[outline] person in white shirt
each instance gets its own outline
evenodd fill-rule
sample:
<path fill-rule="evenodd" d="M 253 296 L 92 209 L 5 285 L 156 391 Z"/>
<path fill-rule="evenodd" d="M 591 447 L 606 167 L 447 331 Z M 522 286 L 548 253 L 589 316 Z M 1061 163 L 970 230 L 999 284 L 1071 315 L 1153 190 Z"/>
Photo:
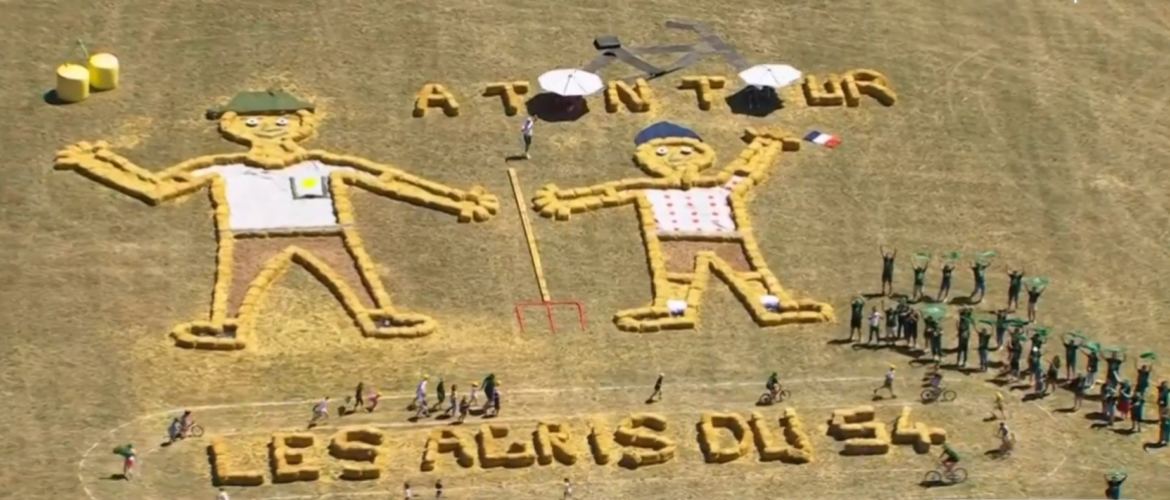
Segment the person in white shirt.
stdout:
<path fill-rule="evenodd" d="M 532 142 L 535 120 L 535 116 L 528 116 L 525 120 L 521 128 L 521 131 L 524 148 L 523 153 L 525 159 L 530 159 L 529 153 Z"/>
<path fill-rule="evenodd" d="M 425 416 L 429 416 L 429 408 L 427 404 L 426 395 L 427 384 L 429 376 L 424 375 L 416 390 L 416 417 Z"/>
<path fill-rule="evenodd" d="M 880 334 L 880 327 L 883 315 L 875 305 L 869 317 L 870 321 L 869 330 L 869 338 L 868 343 L 872 344 L 879 340 Z"/>
<path fill-rule="evenodd" d="M 228 494 L 223 488 L 219 488 L 218 493 L 216 497 L 216 500 L 230 500 L 230 498 Z"/>
<path fill-rule="evenodd" d="M 328 404 L 329 398 L 327 395 L 313 407 L 312 414 L 312 418 L 309 424 L 309 428 L 314 427 L 320 421 L 328 418 Z"/>
<path fill-rule="evenodd" d="M 883 385 L 873 391 L 875 398 L 878 394 L 878 392 L 884 389 L 889 391 L 891 398 L 896 398 L 896 395 L 894 391 L 894 384 L 896 369 L 895 365 L 890 364 L 884 378 Z"/>
<path fill-rule="evenodd" d="M 564 485 L 563 500 L 569 500 L 572 496 L 572 486 L 569 478 L 564 478 Z"/>

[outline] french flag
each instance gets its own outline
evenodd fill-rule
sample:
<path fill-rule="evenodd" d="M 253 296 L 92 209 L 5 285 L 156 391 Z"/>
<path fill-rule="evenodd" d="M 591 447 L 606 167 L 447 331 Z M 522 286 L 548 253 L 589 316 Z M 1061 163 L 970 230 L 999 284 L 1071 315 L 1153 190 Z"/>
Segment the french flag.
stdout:
<path fill-rule="evenodd" d="M 803 138 L 805 140 L 830 149 L 837 147 L 841 142 L 839 137 L 813 130 Z"/>

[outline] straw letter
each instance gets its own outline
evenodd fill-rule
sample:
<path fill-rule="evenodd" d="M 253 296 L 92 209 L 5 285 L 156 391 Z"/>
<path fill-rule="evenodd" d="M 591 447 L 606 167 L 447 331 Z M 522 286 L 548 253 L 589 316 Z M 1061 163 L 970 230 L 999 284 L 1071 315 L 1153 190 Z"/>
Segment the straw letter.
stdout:
<path fill-rule="evenodd" d="M 695 76 L 691 77 L 683 77 L 678 89 L 687 90 L 694 90 L 696 93 L 698 105 L 701 110 L 710 110 L 714 99 L 714 94 L 713 90 L 725 88 L 726 82 L 726 78 L 719 76 Z"/>
<path fill-rule="evenodd" d="M 423 86 L 417 95 L 413 115 L 416 117 L 424 117 L 429 109 L 437 107 L 443 109 L 445 115 L 452 117 L 459 115 L 459 106 L 453 94 L 447 91 L 442 84 L 428 83 Z"/>
<path fill-rule="evenodd" d="M 374 480 L 380 477 L 381 468 L 374 464 L 379 455 L 379 447 L 383 442 L 384 437 L 381 431 L 374 428 L 358 427 L 348 427 L 342 429 L 333 436 L 329 451 L 333 457 L 349 462 L 343 466 L 341 477 L 348 480 Z"/>
<path fill-rule="evenodd" d="M 621 81 L 609 81 L 605 92 L 606 110 L 610 113 L 617 113 L 620 104 L 624 104 L 630 112 L 639 113 L 645 112 L 651 109 L 653 101 L 653 95 L 648 83 L 645 79 L 638 78 L 633 87 Z"/>
<path fill-rule="evenodd" d="M 810 74 L 805 76 L 802 88 L 806 101 L 807 105 L 813 107 L 830 107 L 841 106 L 847 100 L 838 83 L 842 79 L 836 75 L 831 75 L 822 83 L 813 75 Z"/>
<path fill-rule="evenodd" d="M 519 111 L 520 107 L 523 103 L 521 96 L 526 95 L 529 90 L 529 82 L 525 81 L 516 81 L 512 82 L 500 82 L 489 84 L 482 95 L 486 97 L 500 96 L 503 103 L 506 116 L 515 116 Z"/>
<path fill-rule="evenodd" d="M 859 69 L 848 72 L 841 80 L 840 86 L 844 93 L 846 105 L 851 108 L 860 106 L 860 96 L 865 95 L 873 98 L 886 107 L 893 106 L 897 100 L 897 96 L 887 78 L 880 72 L 868 69 Z"/>

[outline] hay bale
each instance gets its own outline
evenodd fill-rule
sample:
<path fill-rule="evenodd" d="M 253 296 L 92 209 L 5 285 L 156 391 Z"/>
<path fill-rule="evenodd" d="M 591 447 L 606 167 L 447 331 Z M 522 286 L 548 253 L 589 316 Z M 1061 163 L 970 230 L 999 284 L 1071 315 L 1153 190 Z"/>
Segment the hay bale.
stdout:
<path fill-rule="evenodd" d="M 830 75 L 824 82 L 820 82 L 813 74 L 806 75 L 802 84 L 802 89 L 807 105 L 814 107 L 833 107 L 845 104 L 846 97 L 840 85 L 841 77 L 837 75 Z"/>
<path fill-rule="evenodd" d="M 897 101 L 897 95 L 892 88 L 888 79 L 880 72 L 868 69 L 858 69 L 847 73 L 841 80 L 840 86 L 844 94 L 845 102 L 848 107 L 860 107 L 861 95 L 872 97 L 885 107 L 893 106 Z"/>
<path fill-rule="evenodd" d="M 890 443 L 879 439 L 854 439 L 846 442 L 841 454 L 848 456 L 863 456 L 884 455 L 889 453 Z"/>
<path fill-rule="evenodd" d="M 497 82 L 488 85 L 483 94 L 486 97 L 492 97 L 497 96 L 501 97 L 506 116 L 514 116 L 519 113 L 520 107 L 525 104 L 522 96 L 527 94 L 529 90 L 529 82 L 525 81 L 515 81 L 511 82 Z"/>
<path fill-rule="evenodd" d="M 435 469 L 438 457 L 442 454 L 452 453 L 458 464 L 465 468 L 473 466 L 475 462 L 474 455 L 468 451 L 474 446 L 472 442 L 456 431 L 448 429 L 437 429 L 432 431 L 427 441 L 421 468 L 425 471 L 430 471 Z"/>
<path fill-rule="evenodd" d="M 489 425 L 482 425 L 476 437 L 479 447 L 480 466 L 484 468 L 523 468 L 533 466 L 536 462 L 536 454 L 533 450 L 532 442 L 526 441 L 514 442 L 504 445 L 497 441 L 509 436 L 509 428 L 502 425 Z"/>
<path fill-rule="evenodd" d="M 442 84 L 428 83 L 421 88 L 416 97 L 413 113 L 414 117 L 424 117 L 430 108 L 441 108 L 447 116 L 451 117 L 458 116 L 459 112 L 459 105 L 453 94 L 447 91 Z"/>
<path fill-rule="evenodd" d="M 538 423 L 536 432 L 534 434 L 535 449 L 540 465 L 550 465 L 554 459 L 564 465 L 572 465 L 577 462 L 579 454 L 577 448 L 572 442 L 568 424 L 542 421 Z"/>

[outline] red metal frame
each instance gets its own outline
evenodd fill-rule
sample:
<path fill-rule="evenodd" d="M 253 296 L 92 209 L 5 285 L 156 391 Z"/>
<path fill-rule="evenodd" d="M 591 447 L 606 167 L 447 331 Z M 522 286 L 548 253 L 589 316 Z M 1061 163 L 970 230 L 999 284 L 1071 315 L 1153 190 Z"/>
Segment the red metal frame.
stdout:
<path fill-rule="evenodd" d="M 523 309 L 529 307 L 540 307 L 544 308 L 551 330 L 554 334 L 556 331 L 555 321 L 552 312 L 553 308 L 558 307 L 575 307 L 577 311 L 581 330 L 585 331 L 586 327 L 584 307 L 579 301 L 533 301 L 529 302 L 520 302 L 516 304 L 514 310 L 522 332 L 525 332 L 525 325 Z"/>

